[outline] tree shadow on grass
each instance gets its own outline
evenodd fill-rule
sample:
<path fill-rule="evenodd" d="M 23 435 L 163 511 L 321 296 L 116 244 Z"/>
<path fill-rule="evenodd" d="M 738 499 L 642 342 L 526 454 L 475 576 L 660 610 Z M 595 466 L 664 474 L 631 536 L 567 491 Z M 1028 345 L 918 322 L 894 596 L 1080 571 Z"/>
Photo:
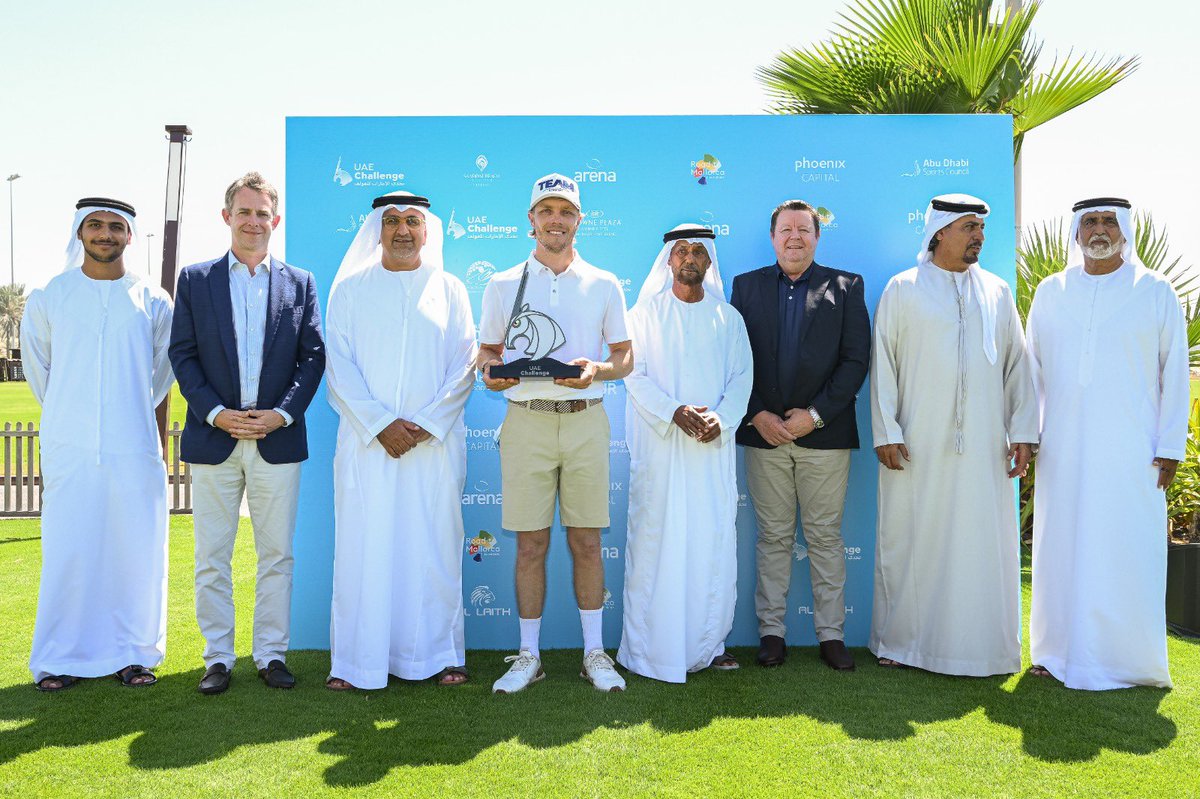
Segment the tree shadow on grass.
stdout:
<path fill-rule="evenodd" d="M 1174 723 L 1156 714 L 1161 692 L 1122 692 L 1120 697 L 1090 696 L 1022 680 L 1013 694 L 1003 689 L 1004 678 L 967 679 L 879 668 L 869 654 L 859 649 L 857 674 L 834 673 L 819 662 L 815 649 L 793 649 L 785 666 L 764 670 L 753 664 L 753 649 L 733 652 L 745 664 L 739 672 L 694 674 L 686 686 L 667 685 L 630 675 L 626 694 L 601 694 L 578 678 L 579 651 L 544 652 L 547 680 L 518 695 L 491 696 L 491 682 L 503 672 L 502 652 L 469 653 L 472 681 L 457 688 L 395 681 L 384 692 L 333 692 L 323 689 L 329 654 L 297 651 L 288 658 L 300 681 L 295 691 L 267 690 L 246 661 L 239 663 L 228 694 L 202 697 L 195 689 L 202 670 L 161 674 L 159 685 L 146 689 L 123 689 L 113 679 L 90 680 L 59 695 L 40 694 L 26 684 L 0 689 L 0 752 L 0 764 L 46 747 L 87 745 L 135 735 L 128 750 L 131 767 L 150 770 L 181 768 L 217 761 L 239 748 L 323 736 L 317 751 L 338 758 L 323 774 L 328 785 L 350 787 L 375 784 L 396 768 L 465 764 L 496 745 L 512 742 L 541 751 L 574 743 L 597 731 L 646 725 L 666 734 L 696 731 L 722 719 L 809 719 L 840 727 L 849 737 L 871 741 L 901 740 L 916 734 L 917 725 L 958 719 L 983 707 L 993 721 L 1022 728 L 1029 754 L 1054 761 L 1092 758 L 1103 748 L 1144 754 L 1166 746 L 1175 736 Z"/>

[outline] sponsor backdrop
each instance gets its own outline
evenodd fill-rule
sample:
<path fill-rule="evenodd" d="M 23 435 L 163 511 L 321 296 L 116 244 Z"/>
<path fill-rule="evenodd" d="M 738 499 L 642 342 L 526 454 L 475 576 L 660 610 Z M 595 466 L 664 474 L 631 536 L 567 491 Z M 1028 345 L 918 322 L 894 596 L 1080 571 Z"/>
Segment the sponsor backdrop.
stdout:
<path fill-rule="evenodd" d="M 618 275 L 631 305 L 659 248 L 663 232 L 682 222 L 697 221 L 717 232 L 718 257 L 727 295 L 736 274 L 775 262 L 768 233 L 770 211 L 784 199 L 801 198 L 819 207 L 823 222 L 817 261 L 864 275 L 868 308 L 873 310 L 888 277 L 913 265 L 923 230 L 923 212 L 931 195 L 968 191 L 993 205 L 982 265 L 1014 282 L 1013 180 L 1010 116 L 800 116 L 389 118 L 289 118 L 287 122 L 287 260 L 314 271 L 324 302 L 338 264 L 375 196 L 402 188 L 428 197 L 445 225 L 445 268 L 466 282 L 477 322 L 484 289 L 492 273 L 524 261 L 531 249 L 526 212 L 533 180 L 555 170 L 579 181 L 585 215 L 575 244 L 585 259 Z M 478 382 L 466 408 L 468 467 L 464 496 L 463 586 L 467 647 L 513 649 L 519 638 L 513 579 L 516 534 L 502 529 L 498 434 L 505 402 Z M 337 419 L 321 389 L 308 414 L 311 457 L 304 466 L 297 536 L 292 646 L 327 649 L 334 534 L 332 464 Z M 847 565 L 847 643 L 863 646 L 868 638 L 872 597 L 877 466 L 871 446 L 868 394 L 865 385 L 857 402 L 863 449 L 853 454 L 844 528 Z M 623 384 L 608 384 L 605 405 L 612 421 L 611 482 L 612 527 L 603 534 L 606 586 L 605 644 L 613 649 L 619 644 L 629 479 Z M 542 640 L 545 648 L 582 646 L 565 536 L 555 528 Z M 731 644 L 757 644 L 754 608 L 754 517 L 739 464 L 738 602 Z M 789 643 L 815 644 L 808 562 L 799 536 L 788 610 Z"/>

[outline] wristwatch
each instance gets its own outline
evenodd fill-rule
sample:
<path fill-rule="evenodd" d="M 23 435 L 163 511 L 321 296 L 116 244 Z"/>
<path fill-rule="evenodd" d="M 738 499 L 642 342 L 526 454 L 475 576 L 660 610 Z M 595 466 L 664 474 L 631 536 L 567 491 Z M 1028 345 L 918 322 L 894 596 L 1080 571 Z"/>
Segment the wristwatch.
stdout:
<path fill-rule="evenodd" d="M 816 429 L 820 429 L 824 427 L 825 423 L 815 408 L 810 406 L 807 410 L 813 421 Z"/>

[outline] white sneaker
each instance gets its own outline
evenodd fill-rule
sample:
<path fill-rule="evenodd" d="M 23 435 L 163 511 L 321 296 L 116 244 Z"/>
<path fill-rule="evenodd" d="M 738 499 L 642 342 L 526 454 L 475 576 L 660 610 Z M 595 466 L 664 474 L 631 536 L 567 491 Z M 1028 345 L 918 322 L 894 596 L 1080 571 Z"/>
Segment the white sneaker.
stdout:
<path fill-rule="evenodd" d="M 545 674 L 541 668 L 540 659 L 533 656 L 529 650 L 521 649 L 517 655 L 508 656 L 504 659 L 506 663 L 512 663 L 508 671 L 493 684 L 493 693 L 504 694 L 514 693 L 520 691 L 529 685 L 544 678 Z"/>
<path fill-rule="evenodd" d="M 603 649 L 595 649 L 585 654 L 582 669 L 580 676 L 587 680 L 598 690 L 606 692 L 620 692 L 625 690 L 626 685 L 624 680 L 616 671 L 613 660 L 607 655 Z"/>

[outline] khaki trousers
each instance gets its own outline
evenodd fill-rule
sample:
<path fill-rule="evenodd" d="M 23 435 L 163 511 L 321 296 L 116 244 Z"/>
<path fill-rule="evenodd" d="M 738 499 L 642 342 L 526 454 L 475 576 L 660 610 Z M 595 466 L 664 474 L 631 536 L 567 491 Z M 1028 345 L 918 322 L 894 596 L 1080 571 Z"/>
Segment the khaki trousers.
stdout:
<path fill-rule="evenodd" d="M 289 641 L 293 564 L 293 539 L 297 510 L 301 464 L 270 464 L 259 455 L 256 440 L 240 440 L 227 460 L 219 465 L 192 464 L 195 543 L 195 601 L 198 624 L 206 643 L 204 661 L 207 668 L 220 661 L 232 670 L 234 663 L 234 633 L 235 627 L 231 560 L 238 526 L 241 498 L 245 492 L 251 519 L 258 562 L 254 613 L 252 655 L 257 668 L 265 668 L 272 659 L 285 660 Z"/>
<path fill-rule="evenodd" d="M 813 614 L 817 641 L 842 640 L 845 617 L 844 588 L 846 574 L 844 548 L 841 530 L 850 459 L 850 450 L 817 450 L 789 444 L 770 449 L 744 447 L 748 486 L 757 517 L 757 586 L 755 598 L 760 636 L 787 634 L 784 621 L 790 584 L 798 505 L 807 546 L 814 605 Z"/>

